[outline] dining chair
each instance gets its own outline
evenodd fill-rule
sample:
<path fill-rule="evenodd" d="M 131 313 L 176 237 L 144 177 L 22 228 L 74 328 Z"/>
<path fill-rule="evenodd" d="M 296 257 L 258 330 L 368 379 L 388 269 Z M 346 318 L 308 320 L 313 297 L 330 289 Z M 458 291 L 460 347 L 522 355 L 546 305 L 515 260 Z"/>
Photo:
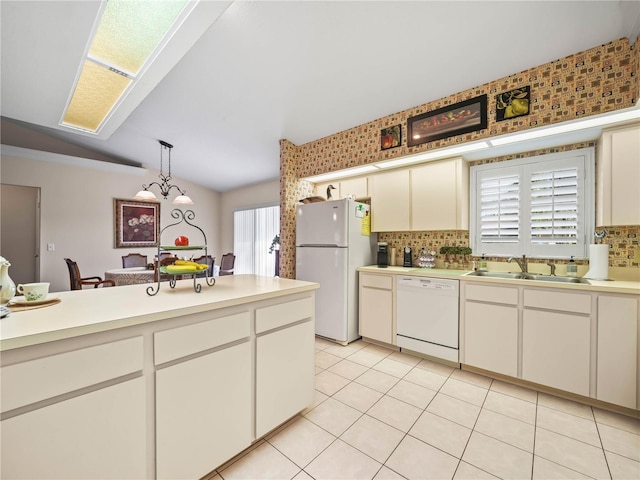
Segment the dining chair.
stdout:
<path fill-rule="evenodd" d="M 223 255 L 221 261 L 220 267 L 219 276 L 233 275 L 234 271 L 234 266 L 236 256 L 230 252 Z"/>
<path fill-rule="evenodd" d="M 147 263 L 147 256 L 137 253 L 129 253 L 129 254 L 122 256 L 122 262 L 123 268 L 140 267 L 146 267 Z"/>
<path fill-rule="evenodd" d="M 215 258 L 210 255 L 203 256 L 197 257 L 192 259 L 193 262 L 201 264 L 208 264 L 208 270 L 207 274 L 210 278 L 214 276 L 214 270 Z M 196 275 L 199 277 L 205 276 L 205 272 L 201 272 Z"/>
<path fill-rule="evenodd" d="M 93 285 L 94 288 L 111 286 L 115 286 L 115 282 L 112 280 L 104 280 L 98 276 L 82 278 L 80 272 L 77 262 L 71 260 L 67 258 L 64 258 L 69 270 L 70 282 L 70 286 L 71 290 L 82 290 L 84 285 Z"/>

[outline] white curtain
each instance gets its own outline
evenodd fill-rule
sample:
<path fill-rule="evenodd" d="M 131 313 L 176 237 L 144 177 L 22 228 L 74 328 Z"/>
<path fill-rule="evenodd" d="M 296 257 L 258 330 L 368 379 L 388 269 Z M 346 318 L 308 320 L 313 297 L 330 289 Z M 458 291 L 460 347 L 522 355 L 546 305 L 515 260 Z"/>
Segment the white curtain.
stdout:
<path fill-rule="evenodd" d="M 234 252 L 236 257 L 234 274 L 252 274 L 268 276 L 275 276 L 275 251 L 269 254 L 269 249 L 275 236 L 279 234 L 280 225 L 279 224 L 280 210 L 279 206 L 271 206 L 244 210 L 234 211 Z"/>

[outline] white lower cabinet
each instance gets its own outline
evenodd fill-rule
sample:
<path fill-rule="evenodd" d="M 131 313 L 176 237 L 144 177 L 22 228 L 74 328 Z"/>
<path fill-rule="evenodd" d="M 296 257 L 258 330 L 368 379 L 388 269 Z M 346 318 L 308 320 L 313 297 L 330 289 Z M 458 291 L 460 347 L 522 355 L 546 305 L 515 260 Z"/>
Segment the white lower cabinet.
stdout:
<path fill-rule="evenodd" d="M 637 396 L 638 382 L 638 296 L 618 296 L 600 295 L 598 299 L 598 324 L 596 397 L 601 400 L 634 409 L 638 408 Z"/>
<path fill-rule="evenodd" d="M 522 378 L 526 380 L 582 395 L 589 396 L 590 374 L 590 317 L 584 316 L 525 309 L 523 315 L 522 366 Z"/>
<path fill-rule="evenodd" d="M 94 478 L 123 480 L 147 478 L 146 417 L 145 380 L 139 377 L 3 420 L 0 425 L 2 450 L 1 479 L 85 479 Z"/>
<path fill-rule="evenodd" d="M 314 356 L 315 326 L 311 320 L 265 334 L 256 338 L 256 437 L 260 437 L 290 418 L 293 413 L 301 411 L 312 403 L 315 395 L 315 369 Z"/>
<path fill-rule="evenodd" d="M 461 363 L 489 371 L 636 410 L 640 407 L 640 362 L 638 354 L 640 315 L 640 299 L 639 295 L 610 293 L 572 289 L 521 286 L 463 281 L 461 285 L 461 336 L 462 342 Z"/>
<path fill-rule="evenodd" d="M 384 275 L 359 273 L 359 334 L 363 337 L 394 345 L 396 344 L 396 340 L 393 317 L 394 317 L 394 306 L 393 275 Z"/>
<path fill-rule="evenodd" d="M 157 479 L 170 479 L 200 478 L 250 444 L 252 440 L 251 359 L 251 348 L 248 340 L 244 343 L 236 345 L 156 371 L 156 457 Z"/>
<path fill-rule="evenodd" d="M 465 320 L 464 363 L 487 370 L 511 376 L 517 376 L 518 356 L 518 307 L 479 303 L 467 301 L 465 305 Z"/>

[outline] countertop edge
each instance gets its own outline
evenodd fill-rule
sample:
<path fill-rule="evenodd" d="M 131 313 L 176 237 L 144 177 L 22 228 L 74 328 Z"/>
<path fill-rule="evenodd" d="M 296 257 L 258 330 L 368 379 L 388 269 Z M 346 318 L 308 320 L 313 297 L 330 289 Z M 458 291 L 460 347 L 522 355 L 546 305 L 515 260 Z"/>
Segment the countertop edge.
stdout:
<path fill-rule="evenodd" d="M 359 272 L 396 275 L 407 275 L 437 278 L 456 278 L 462 281 L 511 285 L 520 285 L 537 288 L 550 288 L 568 290 L 599 291 L 602 292 L 640 295 L 640 282 L 611 280 L 609 281 L 603 281 L 587 279 L 590 283 L 588 284 L 572 283 L 559 283 L 553 282 L 483 277 L 475 276 L 465 276 L 472 271 L 458 270 L 428 269 L 413 267 L 393 267 L 381 268 L 375 265 L 357 268 Z"/>

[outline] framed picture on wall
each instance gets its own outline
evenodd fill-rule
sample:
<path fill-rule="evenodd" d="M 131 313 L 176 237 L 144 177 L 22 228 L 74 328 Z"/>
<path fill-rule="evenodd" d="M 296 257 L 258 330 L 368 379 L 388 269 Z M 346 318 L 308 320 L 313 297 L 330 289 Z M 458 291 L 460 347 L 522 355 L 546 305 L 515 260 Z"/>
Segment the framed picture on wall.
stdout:
<path fill-rule="evenodd" d="M 503 93 L 496 96 L 496 121 L 501 121 L 529 114 L 530 108 L 530 86 L 526 86 Z"/>
<path fill-rule="evenodd" d="M 397 147 L 401 145 L 402 140 L 401 131 L 402 133 L 401 125 L 397 125 L 382 129 L 380 137 L 381 139 L 381 150 L 384 150 Z"/>
<path fill-rule="evenodd" d="M 487 95 L 477 97 L 409 118 L 407 122 L 407 145 L 410 147 L 436 140 L 463 134 L 487 128 Z"/>
<path fill-rule="evenodd" d="M 160 203 L 152 202 L 135 201 L 122 199 L 114 199 L 114 211 L 115 223 L 114 227 L 115 235 L 115 248 L 154 247 L 158 245 L 160 229 Z"/>

